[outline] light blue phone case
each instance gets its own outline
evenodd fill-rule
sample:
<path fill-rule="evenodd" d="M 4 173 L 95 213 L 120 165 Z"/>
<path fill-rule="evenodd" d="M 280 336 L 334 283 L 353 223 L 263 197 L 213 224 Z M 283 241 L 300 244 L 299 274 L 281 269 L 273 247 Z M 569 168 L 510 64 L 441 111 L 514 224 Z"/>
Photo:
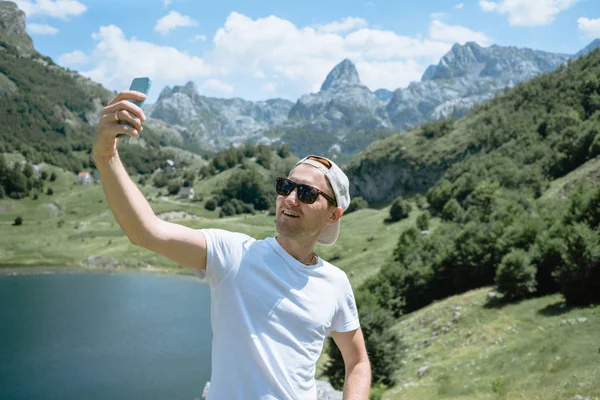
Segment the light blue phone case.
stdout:
<path fill-rule="evenodd" d="M 134 78 L 131 84 L 129 90 L 137 91 L 143 93 L 147 95 L 152 85 L 151 79 L 147 77 Z M 145 101 L 131 100 L 126 100 L 135 104 L 141 108 Z M 127 121 L 120 121 L 119 124 L 125 124 L 133 128 L 135 127 Z M 118 134 L 117 137 L 119 138 L 129 136 L 125 134 Z"/>

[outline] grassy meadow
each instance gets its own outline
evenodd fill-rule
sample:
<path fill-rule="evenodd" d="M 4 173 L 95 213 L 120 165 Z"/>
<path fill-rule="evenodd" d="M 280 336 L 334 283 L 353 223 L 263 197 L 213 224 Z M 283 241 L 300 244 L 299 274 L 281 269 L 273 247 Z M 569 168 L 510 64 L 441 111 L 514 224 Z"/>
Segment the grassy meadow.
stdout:
<path fill-rule="evenodd" d="M 567 308 L 561 295 L 553 295 L 499 307 L 489 306 L 488 294 L 493 288 L 482 288 L 443 300 L 401 318 L 395 327 L 404 337 L 405 352 L 402 366 L 398 372 L 398 384 L 386 392 L 383 398 L 396 400 L 417 399 L 493 400 L 497 399 L 524 400 L 547 400 L 572 399 L 579 395 L 589 398 L 598 398 L 600 394 L 600 307 Z M 419 379 L 417 371 L 424 366 L 428 367 Z"/>

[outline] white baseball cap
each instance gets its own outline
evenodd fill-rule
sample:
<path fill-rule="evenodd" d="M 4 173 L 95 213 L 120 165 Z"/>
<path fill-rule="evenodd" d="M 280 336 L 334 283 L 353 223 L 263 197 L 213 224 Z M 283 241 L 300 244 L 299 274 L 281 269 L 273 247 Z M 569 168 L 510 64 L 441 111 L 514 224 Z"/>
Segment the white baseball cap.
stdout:
<path fill-rule="evenodd" d="M 345 173 L 331 160 L 321 156 L 309 155 L 298 162 L 294 167 L 303 164 L 308 164 L 313 166 L 320 170 L 327 178 L 333 190 L 337 206 L 346 211 L 350 203 L 349 186 L 349 180 Z M 320 244 L 327 246 L 333 245 L 336 241 L 339 235 L 340 227 L 340 218 L 333 223 L 329 224 L 321 234 L 317 241 Z"/>

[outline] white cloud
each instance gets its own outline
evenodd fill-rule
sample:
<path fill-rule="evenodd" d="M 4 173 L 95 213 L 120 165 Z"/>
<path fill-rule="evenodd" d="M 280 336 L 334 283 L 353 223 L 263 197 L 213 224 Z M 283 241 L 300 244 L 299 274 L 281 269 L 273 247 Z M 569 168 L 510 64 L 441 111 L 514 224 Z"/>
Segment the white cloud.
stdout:
<path fill-rule="evenodd" d="M 484 0 L 480 0 L 479 4 L 482 10 L 488 12 L 495 12 L 508 15 L 509 24 L 515 26 L 537 26 L 550 24 L 558 13 L 567 10 L 580 0 L 502 0 L 497 2 Z"/>
<path fill-rule="evenodd" d="M 464 3 L 459 3 L 454 6 L 453 5 L 453 9 L 462 9 L 464 7 Z"/>
<path fill-rule="evenodd" d="M 368 26 L 367 21 L 361 18 L 353 17 L 347 17 L 343 19 L 326 24 L 317 26 L 317 30 L 321 32 L 332 33 L 340 33 L 345 32 L 359 28 L 362 28 Z"/>
<path fill-rule="evenodd" d="M 197 41 L 204 42 L 205 42 L 207 38 L 206 37 L 205 35 L 198 34 L 194 36 L 192 40 L 194 42 L 199 42 Z"/>
<path fill-rule="evenodd" d="M 98 42 L 93 51 L 87 55 L 76 52 L 63 55 L 58 58 L 68 61 L 77 60 L 85 60 L 89 65 L 93 65 L 92 69 L 80 73 L 109 88 L 119 91 L 128 86 L 132 78 L 138 76 L 151 76 L 156 87 L 160 87 L 160 82 L 171 82 L 184 83 L 194 78 L 207 76 L 219 73 L 210 67 L 200 58 L 180 51 L 172 47 L 162 46 L 132 38 L 128 39 L 120 28 L 111 25 L 102 27 L 91 37 Z"/>
<path fill-rule="evenodd" d="M 449 15 L 443 12 L 435 12 L 431 14 L 430 13 L 430 18 L 433 19 L 439 20 L 440 19 L 447 18 L 448 16 Z"/>
<path fill-rule="evenodd" d="M 356 66 L 361 78 L 364 82 L 368 82 L 368 86 L 373 90 L 381 88 L 386 88 L 390 90 L 394 90 L 400 87 L 406 87 L 410 82 L 419 81 L 423 73 L 423 69 L 420 64 L 413 60 L 408 60 L 405 62 L 357 62 Z"/>
<path fill-rule="evenodd" d="M 85 12 L 88 8 L 83 4 L 74 0 L 13 0 L 21 10 L 23 10 L 28 17 L 37 16 L 48 16 L 65 20 L 72 16 L 77 16 Z"/>
<path fill-rule="evenodd" d="M 586 17 L 582 17 L 577 20 L 578 26 L 578 30 L 586 36 L 592 38 L 596 38 L 600 37 L 600 18 L 594 19 L 590 19 Z"/>
<path fill-rule="evenodd" d="M 262 86 L 261 90 L 266 93 L 271 94 L 273 94 L 277 92 L 277 85 L 274 83 L 270 82 Z"/>
<path fill-rule="evenodd" d="M 165 7 L 168 7 L 172 2 L 172 0 L 164 0 L 163 3 Z"/>
<path fill-rule="evenodd" d="M 266 78 L 266 77 L 265 73 L 261 70 L 257 70 L 253 73 L 253 77 L 258 79 L 262 79 Z"/>
<path fill-rule="evenodd" d="M 367 29 L 361 29 L 346 36 L 344 40 L 345 48 L 353 54 L 356 54 L 366 58 L 372 58 L 381 60 L 399 58 L 409 58 L 407 59 L 422 58 L 436 59 L 449 50 L 447 43 L 425 39 L 418 39 L 405 36 L 401 36 L 392 31 L 386 31 Z"/>
<path fill-rule="evenodd" d="M 476 42 L 481 45 L 488 45 L 491 40 L 488 36 L 481 32 L 473 31 L 465 27 L 456 25 L 448 25 L 438 20 L 433 20 L 430 25 L 430 36 L 432 39 L 441 41 L 464 44 L 465 42 L 472 41 Z"/>
<path fill-rule="evenodd" d="M 82 51 L 77 50 L 70 53 L 64 54 L 58 57 L 58 64 L 66 66 L 72 66 L 84 64 L 88 63 L 88 56 Z"/>
<path fill-rule="evenodd" d="M 31 23 L 27 25 L 27 29 L 31 34 L 48 35 L 54 35 L 58 33 L 59 31 L 60 30 L 52 26 L 45 24 L 41 24 Z"/>
<path fill-rule="evenodd" d="M 198 26 L 198 22 L 194 20 L 188 16 L 183 15 L 175 11 L 171 11 L 170 13 L 158 20 L 154 28 L 154 30 L 158 32 L 163 35 L 165 35 L 171 30 L 175 29 L 179 27 L 185 27 Z"/>
<path fill-rule="evenodd" d="M 227 95 L 231 95 L 234 91 L 234 87 L 228 83 L 215 79 L 209 79 L 202 84 L 202 89 L 219 94 Z"/>

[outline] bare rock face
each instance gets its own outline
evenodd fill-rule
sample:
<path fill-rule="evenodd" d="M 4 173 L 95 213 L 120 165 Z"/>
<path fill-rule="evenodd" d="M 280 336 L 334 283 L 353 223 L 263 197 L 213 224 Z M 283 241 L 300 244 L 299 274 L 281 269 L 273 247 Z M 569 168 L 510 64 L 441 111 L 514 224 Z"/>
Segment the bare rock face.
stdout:
<path fill-rule="evenodd" d="M 354 64 L 349 60 L 349 59 L 345 59 L 337 65 L 328 75 L 323 83 L 321 87 L 321 91 L 325 91 L 334 88 L 342 86 L 353 85 L 360 85 L 360 81 L 358 73 Z"/>
<path fill-rule="evenodd" d="M 346 172 L 350 181 L 350 193 L 352 197 L 359 196 L 374 204 L 392 201 L 396 197 L 413 193 L 424 192 L 432 186 L 444 173 L 450 165 L 427 164 L 421 163 L 409 157 L 405 154 L 401 153 L 386 162 L 376 159 L 371 159 L 367 157 L 355 160 L 347 167 Z"/>
<path fill-rule="evenodd" d="M 6 1 L 0 1 L 0 39 L 11 42 L 11 44 L 16 45 L 20 52 L 25 53 L 30 53 L 35 52 L 32 40 L 26 32 L 26 16 L 24 12 L 18 8 L 14 2 Z"/>

